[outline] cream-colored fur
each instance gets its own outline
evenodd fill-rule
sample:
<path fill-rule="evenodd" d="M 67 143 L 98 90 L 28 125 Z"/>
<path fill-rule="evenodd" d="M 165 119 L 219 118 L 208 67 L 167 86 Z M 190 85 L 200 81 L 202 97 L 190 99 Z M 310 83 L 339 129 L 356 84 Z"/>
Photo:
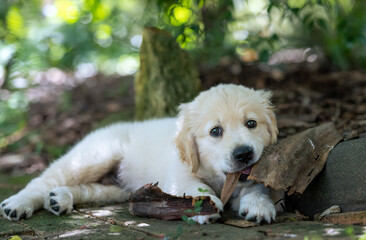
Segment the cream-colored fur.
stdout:
<path fill-rule="evenodd" d="M 258 161 L 265 146 L 275 142 L 277 138 L 276 120 L 270 102 L 271 93 L 264 91 L 256 91 L 242 86 L 230 85 L 220 85 L 202 93 L 191 102 L 180 105 L 178 118 L 169 118 L 129 123 L 118 123 L 98 130 L 88 135 L 65 155 L 56 161 L 37 178 L 32 181 L 19 193 L 3 201 L 0 206 L 2 215 L 9 220 L 17 220 L 31 217 L 34 211 L 42 207 L 55 214 L 70 213 L 74 204 L 92 202 L 105 203 L 126 201 L 129 193 L 136 190 L 145 184 L 159 182 L 159 187 L 167 193 L 179 196 L 186 195 L 196 196 L 209 195 L 219 209 L 223 212 L 223 205 L 218 197 L 226 177 L 225 173 L 240 171 Z M 275 207 L 264 186 L 249 181 L 239 183 L 231 200 L 232 208 L 247 219 L 255 218 L 259 222 L 263 220 L 269 222 L 276 217 Z M 96 182 L 114 168 L 118 168 L 119 187 L 102 185 Z M 238 162 L 233 152 L 240 146 L 247 146 L 253 150 L 246 163 Z M 200 216 L 192 219 L 200 223 L 206 223 L 219 217 L 219 213 L 209 216 Z M 212 136 L 211 130 L 219 126 L 222 130 L 222 136 Z M 250 120 L 255 120 L 257 124 L 255 128 L 249 128 L 246 123 Z M 199 188 L 209 190 L 203 194 Z"/>

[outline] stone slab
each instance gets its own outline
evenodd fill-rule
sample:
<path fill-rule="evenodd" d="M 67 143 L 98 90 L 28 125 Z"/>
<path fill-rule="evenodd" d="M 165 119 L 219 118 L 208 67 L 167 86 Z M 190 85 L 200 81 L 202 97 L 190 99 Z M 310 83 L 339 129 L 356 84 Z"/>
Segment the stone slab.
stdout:
<path fill-rule="evenodd" d="M 306 215 L 311 217 L 318 213 L 322 212 L 333 205 L 339 205 L 343 212 L 351 212 L 355 211 L 366 210 L 366 138 L 361 138 L 353 140 L 347 141 L 338 144 L 330 153 L 326 164 L 322 172 L 315 178 L 302 195 L 294 196 L 288 198 L 287 203 L 291 210 L 297 210 Z"/>

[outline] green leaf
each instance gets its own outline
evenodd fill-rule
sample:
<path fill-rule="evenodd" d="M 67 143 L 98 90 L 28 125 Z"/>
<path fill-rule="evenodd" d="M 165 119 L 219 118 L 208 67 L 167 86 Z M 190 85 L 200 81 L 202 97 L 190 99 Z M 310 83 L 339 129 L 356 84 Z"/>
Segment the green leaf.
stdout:
<path fill-rule="evenodd" d="M 209 192 L 209 190 L 200 188 L 198 188 L 198 190 L 199 192 L 204 193 Z"/>
<path fill-rule="evenodd" d="M 194 209 L 195 214 L 196 213 L 200 212 L 203 208 L 204 207 L 198 207 Z"/>
<path fill-rule="evenodd" d="M 195 207 L 200 207 L 202 205 L 203 201 L 202 199 L 200 200 L 195 202 L 194 207 L 197 208 Z"/>
<path fill-rule="evenodd" d="M 196 224 L 196 222 L 194 220 L 190 219 L 188 219 L 187 223 L 190 224 Z"/>
<path fill-rule="evenodd" d="M 349 228 L 348 226 L 345 230 L 346 234 L 351 235 L 351 236 L 354 235 L 354 229 L 351 225 Z"/>
<path fill-rule="evenodd" d="M 123 231 L 123 227 L 116 225 L 111 225 L 109 228 L 109 232 L 119 232 Z"/>
<path fill-rule="evenodd" d="M 188 222 L 188 216 L 184 215 L 183 214 L 182 219 L 183 221 Z"/>
<path fill-rule="evenodd" d="M 20 11 L 16 6 L 12 6 L 14 7 L 11 7 L 7 14 L 6 19 L 7 24 L 7 28 L 8 28 L 10 33 L 17 37 L 22 37 L 25 35 L 25 31 L 24 24 L 23 16 Z"/>
<path fill-rule="evenodd" d="M 17 235 L 14 236 L 9 239 L 10 240 L 23 240 Z"/>

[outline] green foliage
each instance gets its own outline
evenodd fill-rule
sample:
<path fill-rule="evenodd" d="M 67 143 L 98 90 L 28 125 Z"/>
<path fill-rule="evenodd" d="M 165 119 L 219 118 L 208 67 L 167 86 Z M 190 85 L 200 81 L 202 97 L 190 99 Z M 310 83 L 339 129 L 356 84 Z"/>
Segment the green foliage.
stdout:
<path fill-rule="evenodd" d="M 72 70 L 82 63 L 94 63 L 100 71 L 110 74 L 124 72 L 120 69 L 128 56 L 136 59 L 143 26 L 156 26 L 171 32 L 182 47 L 189 50 L 197 60 L 217 62 L 222 56 L 235 54 L 235 50 L 240 54 L 242 49 L 253 48 L 258 52 L 259 60 L 266 61 L 273 52 L 286 47 L 321 47 L 330 61 L 336 66 L 344 69 L 362 67 L 366 66 L 366 54 L 363 50 L 366 44 L 365 16 L 366 5 L 365 1 L 345 0 L 249 0 L 242 1 L 222 0 L 140 0 L 128 1 L 98 0 L 55 0 L 53 4 L 46 4 L 39 0 L 22 1 L 18 0 L 2 0 L 0 4 L 0 51 L 11 52 L 10 57 L 0 53 L 0 63 L 6 71 L 21 71 L 26 73 L 33 70 L 55 67 Z"/>
<path fill-rule="evenodd" d="M 233 4 L 232 0 L 214 0 L 210 1 L 200 0 L 175 0 L 166 1 L 158 0 L 156 2 L 159 10 L 161 11 L 160 20 L 157 26 L 171 32 L 181 47 L 191 51 L 191 53 L 197 61 L 212 63 L 217 63 L 219 59 L 226 55 L 233 55 L 236 47 L 229 43 L 227 38 L 228 28 L 228 23 L 234 21 L 233 14 Z M 150 0 L 150 3 L 155 2 L 154 0 Z"/>
<path fill-rule="evenodd" d="M 12 44 L 16 49 L 14 56 L 14 70 L 25 72 L 53 67 L 58 67 L 64 69 L 75 69 L 80 63 L 91 62 L 103 69 L 101 65 L 105 59 L 118 60 L 123 54 L 135 54 L 139 51 L 137 47 L 131 46 L 130 41 L 133 36 L 138 34 L 143 24 L 139 22 L 138 28 L 134 30 L 136 16 L 141 16 L 144 10 L 139 6 L 144 5 L 145 0 L 128 1 L 75 0 L 55 0 L 54 4 L 43 4 L 40 0 L 22 1 L 14 1 L 6 0 L 0 2 L 0 41 L 7 46 Z"/>
<path fill-rule="evenodd" d="M 11 46 L 14 50 L 12 56 L 0 63 L 6 71 L 20 71 L 27 74 L 32 70 L 40 70 L 55 67 L 70 70 L 76 69 L 81 63 L 94 63 L 102 73 L 107 74 L 120 73 L 126 56 L 130 56 L 136 60 L 141 39 L 141 29 L 145 26 L 157 26 L 172 33 L 182 47 L 190 50 L 199 59 L 211 59 L 216 61 L 222 56 L 228 53 L 232 54 L 234 48 L 227 43 L 226 35 L 228 23 L 234 20 L 232 12 L 232 0 L 216 0 L 212 1 L 194 0 L 173 0 L 169 1 L 151 0 L 118 1 L 110 0 L 55 0 L 53 4 L 46 4 L 39 0 L 19 1 L 5 0 L 0 2 L 0 50 Z"/>
<path fill-rule="evenodd" d="M 297 0 L 279 1 L 271 0 L 266 7 L 270 22 L 267 26 L 273 29 L 265 34 L 253 35 L 249 38 L 249 45 L 259 51 L 262 60 L 268 60 L 268 55 L 279 49 L 289 47 L 318 47 L 324 52 L 327 59 L 333 66 L 343 69 L 366 68 L 366 52 L 362 50 L 366 48 L 366 16 L 364 13 L 366 9 L 366 2 L 354 0 L 311 0 L 313 1 Z M 276 24 L 281 27 L 273 27 Z"/>
<path fill-rule="evenodd" d="M 9 95 L 7 101 L 0 101 L 0 150 L 10 144 L 19 139 L 19 136 L 22 136 L 21 132 L 25 129 L 26 125 L 26 115 L 27 117 L 26 111 L 28 106 L 26 101 L 24 101 L 24 96 L 22 92 L 15 92 Z"/>

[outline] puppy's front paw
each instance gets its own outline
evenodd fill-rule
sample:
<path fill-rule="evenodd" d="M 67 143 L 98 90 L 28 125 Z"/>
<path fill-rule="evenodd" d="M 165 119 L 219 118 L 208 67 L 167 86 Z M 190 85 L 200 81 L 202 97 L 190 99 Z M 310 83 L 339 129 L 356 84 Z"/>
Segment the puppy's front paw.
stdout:
<path fill-rule="evenodd" d="M 52 190 L 49 194 L 45 196 L 44 207 L 46 209 L 52 213 L 56 215 L 67 214 L 71 213 L 73 209 L 73 196 L 67 187 L 57 187 Z"/>
<path fill-rule="evenodd" d="M 17 195 L 15 195 L 3 201 L 0 205 L 0 209 L 3 216 L 4 217 L 9 220 L 15 221 L 23 219 L 30 218 L 32 215 L 34 210 L 34 206 L 31 200 L 22 197 Z"/>
<path fill-rule="evenodd" d="M 220 214 L 216 213 L 218 214 L 206 215 L 197 215 L 189 218 L 190 220 L 194 220 L 193 221 L 202 225 L 205 224 L 210 224 L 210 223 L 215 221 L 221 217 Z"/>
<path fill-rule="evenodd" d="M 212 195 L 208 195 L 213 203 L 214 203 L 218 211 L 218 212 L 222 212 L 223 210 L 224 205 L 223 204 L 221 200 L 216 196 Z"/>
<path fill-rule="evenodd" d="M 243 196 L 240 201 L 239 216 L 245 217 L 246 220 L 253 221 L 257 221 L 255 222 L 260 223 L 263 221 L 265 221 L 269 223 L 273 220 L 274 220 L 276 216 L 276 212 L 275 207 L 272 201 L 269 197 L 270 196 L 260 193 L 250 193 L 248 194 Z"/>

